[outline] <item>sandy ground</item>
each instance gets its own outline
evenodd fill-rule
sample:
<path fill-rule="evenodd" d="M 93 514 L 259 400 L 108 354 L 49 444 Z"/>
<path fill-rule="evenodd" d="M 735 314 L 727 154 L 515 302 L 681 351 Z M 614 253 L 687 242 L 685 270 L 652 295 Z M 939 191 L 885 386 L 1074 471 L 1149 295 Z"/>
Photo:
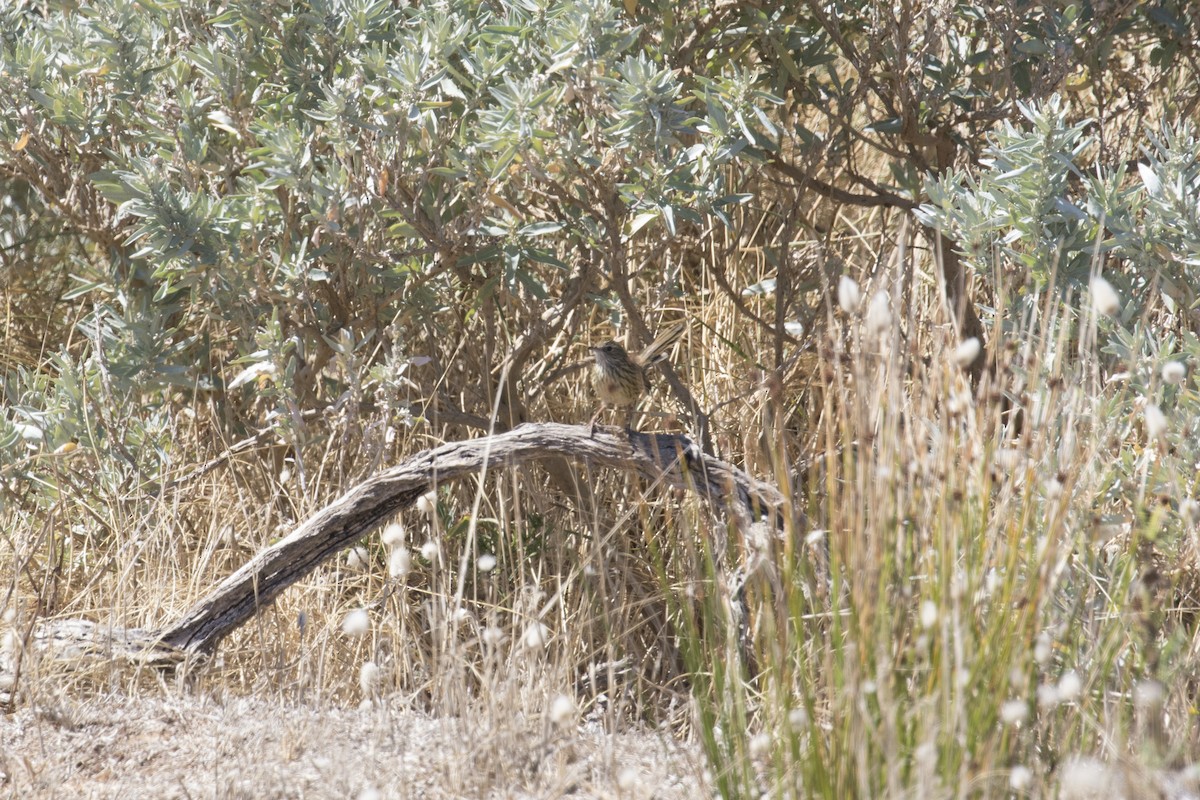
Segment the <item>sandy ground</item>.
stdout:
<path fill-rule="evenodd" d="M 391 710 L 386 701 L 364 708 L 316 708 L 241 697 L 224 701 L 195 696 L 134 697 L 115 694 L 24 706 L 0 718 L 0 797 L 33 798 L 421 798 L 690 798 L 704 797 L 701 760 L 695 749 L 656 732 L 605 733 L 599 724 L 557 730 L 544 721 L 440 719 Z"/>

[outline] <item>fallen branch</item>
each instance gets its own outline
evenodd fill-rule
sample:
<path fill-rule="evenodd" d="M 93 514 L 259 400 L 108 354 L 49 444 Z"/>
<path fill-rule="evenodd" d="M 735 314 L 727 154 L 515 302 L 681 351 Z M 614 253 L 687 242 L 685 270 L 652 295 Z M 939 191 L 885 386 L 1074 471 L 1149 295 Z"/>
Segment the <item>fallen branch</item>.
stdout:
<path fill-rule="evenodd" d="M 499 466 L 509 467 L 550 458 L 563 458 L 588 466 L 604 466 L 634 471 L 660 484 L 696 492 L 717 512 L 741 528 L 778 510 L 784 498 L 774 486 L 755 479 L 730 464 L 703 454 L 685 435 L 647 434 L 600 427 L 592 436 L 586 426 L 532 422 L 493 436 L 449 443 L 421 453 L 364 481 L 306 520 L 288 536 L 258 554 L 189 609 L 180 620 L 158 632 L 128 632 L 74 620 L 50 621 L 37 628 L 29 643 L 54 642 L 54 650 L 105 655 L 146 663 L 169 663 L 190 654 L 210 653 L 219 642 L 265 607 L 287 588 L 409 506 L 436 485 L 467 478 Z"/>

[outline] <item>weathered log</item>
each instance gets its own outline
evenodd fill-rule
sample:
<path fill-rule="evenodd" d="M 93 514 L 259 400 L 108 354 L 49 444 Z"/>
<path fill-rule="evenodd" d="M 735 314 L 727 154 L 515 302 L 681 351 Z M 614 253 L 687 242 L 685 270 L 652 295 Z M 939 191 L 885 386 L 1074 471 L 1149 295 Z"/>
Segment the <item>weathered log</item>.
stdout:
<path fill-rule="evenodd" d="M 530 422 L 505 433 L 447 444 L 421 453 L 364 481 L 306 520 L 288 536 L 260 552 L 190 608 L 178 621 L 159 631 L 121 631 L 75 620 L 50 621 L 37 628 L 30 644 L 53 643 L 46 651 L 86 654 L 154 664 L 171 664 L 191 654 L 209 653 L 225 637 L 272 602 L 283 591 L 440 484 L 475 476 L 492 469 L 546 459 L 566 459 L 587 466 L 603 466 L 634 471 L 659 484 L 698 492 L 713 510 L 741 528 L 766 516 L 774 517 L 784 500 L 775 486 L 756 480 L 730 464 L 702 453 L 685 435 L 647 434 L 600 427 L 593 435 L 586 426 Z"/>

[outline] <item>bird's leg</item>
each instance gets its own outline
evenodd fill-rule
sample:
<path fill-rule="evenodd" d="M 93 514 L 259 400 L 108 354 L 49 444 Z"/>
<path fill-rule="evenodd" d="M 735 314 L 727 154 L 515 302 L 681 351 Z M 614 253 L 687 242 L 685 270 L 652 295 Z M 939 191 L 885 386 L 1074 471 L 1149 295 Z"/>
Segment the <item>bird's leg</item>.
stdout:
<path fill-rule="evenodd" d="M 589 437 L 594 438 L 596 430 L 596 425 L 598 420 L 605 410 L 605 404 L 601 403 L 599 407 L 591 419 L 589 426 Z"/>

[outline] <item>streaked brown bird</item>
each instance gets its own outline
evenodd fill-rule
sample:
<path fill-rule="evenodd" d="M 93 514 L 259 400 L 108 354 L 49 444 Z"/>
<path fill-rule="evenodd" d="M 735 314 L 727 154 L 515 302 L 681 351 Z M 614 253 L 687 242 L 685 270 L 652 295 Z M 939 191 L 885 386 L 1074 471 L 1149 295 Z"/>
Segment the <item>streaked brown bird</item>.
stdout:
<path fill-rule="evenodd" d="M 606 406 L 627 407 L 631 419 L 634 407 L 650 389 L 647 367 L 666 359 L 668 351 L 679 338 L 685 329 L 687 323 L 680 321 L 670 325 L 649 345 L 640 354 L 631 356 L 621 344 L 612 340 L 590 349 L 594 357 L 593 374 L 593 387 L 602 404 L 592 419 L 591 426 L 593 433 L 597 421 Z"/>

